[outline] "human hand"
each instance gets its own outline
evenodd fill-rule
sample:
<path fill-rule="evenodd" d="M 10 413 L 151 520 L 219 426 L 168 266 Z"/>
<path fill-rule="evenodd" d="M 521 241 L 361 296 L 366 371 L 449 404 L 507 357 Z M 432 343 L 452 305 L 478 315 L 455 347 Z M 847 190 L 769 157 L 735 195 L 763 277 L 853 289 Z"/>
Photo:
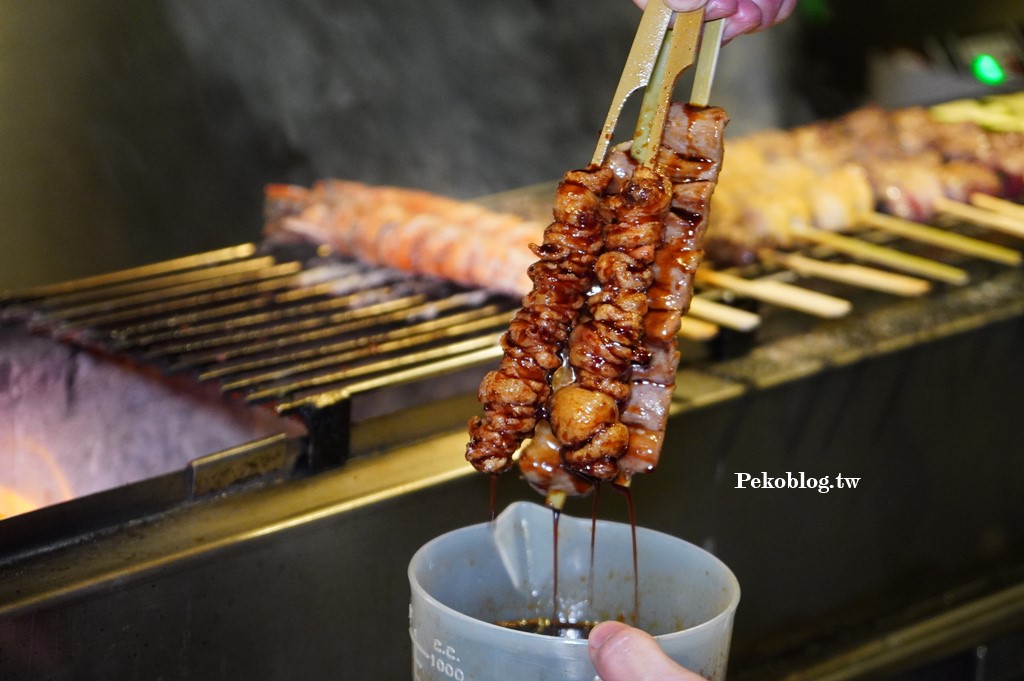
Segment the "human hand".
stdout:
<path fill-rule="evenodd" d="M 727 42 L 738 35 L 764 29 L 782 21 L 792 13 L 798 0 L 664 0 L 665 4 L 675 11 L 684 12 L 694 11 L 701 8 L 705 8 L 705 20 L 726 19 L 723 37 L 723 42 Z M 647 0 L 633 0 L 641 9 L 646 6 Z"/>
<path fill-rule="evenodd" d="M 603 681 L 705 681 L 702 677 L 681 667 L 668 657 L 649 634 L 620 622 L 608 621 L 595 626 L 588 637 L 588 648 L 592 663 Z"/>

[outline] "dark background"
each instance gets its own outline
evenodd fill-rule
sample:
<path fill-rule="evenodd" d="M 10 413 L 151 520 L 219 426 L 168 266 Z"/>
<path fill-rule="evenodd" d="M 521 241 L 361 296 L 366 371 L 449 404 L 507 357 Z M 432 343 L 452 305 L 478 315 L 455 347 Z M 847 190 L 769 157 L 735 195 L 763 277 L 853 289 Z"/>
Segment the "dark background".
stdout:
<path fill-rule="evenodd" d="M 328 176 L 418 187 L 467 199 L 552 179 L 588 162 L 640 15 L 629 0 L 260 0 L 167 0 L 28 3 L 0 1 L 0 289 L 67 279 L 259 238 L 263 186 L 269 182 L 307 183 Z M 922 36 L 1003 24 L 1024 13 L 1016 0 L 973 2 L 806 0 L 796 18 L 765 34 L 743 37 L 726 47 L 716 81 L 715 100 L 732 114 L 731 134 L 837 114 L 865 99 L 864 63 L 869 47 L 920 43 Z"/>

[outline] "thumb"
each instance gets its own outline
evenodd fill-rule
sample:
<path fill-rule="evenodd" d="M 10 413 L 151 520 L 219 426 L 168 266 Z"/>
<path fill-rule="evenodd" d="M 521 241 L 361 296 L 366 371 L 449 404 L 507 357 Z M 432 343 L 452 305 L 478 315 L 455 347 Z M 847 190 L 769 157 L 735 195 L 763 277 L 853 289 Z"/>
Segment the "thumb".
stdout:
<path fill-rule="evenodd" d="M 671 9 L 678 12 L 687 12 L 694 11 L 708 5 L 708 0 L 665 0 L 665 4 Z"/>
<path fill-rule="evenodd" d="M 589 654 L 596 670 L 603 681 L 704 681 L 700 676 L 681 667 L 668 657 L 649 634 L 620 622 L 609 621 L 600 624 L 592 630 L 588 639 Z"/>
<path fill-rule="evenodd" d="M 708 4 L 709 0 L 664 0 L 667 7 L 677 12 L 690 12 L 704 7 Z M 647 5 L 647 0 L 634 0 L 634 3 L 644 10 Z"/>

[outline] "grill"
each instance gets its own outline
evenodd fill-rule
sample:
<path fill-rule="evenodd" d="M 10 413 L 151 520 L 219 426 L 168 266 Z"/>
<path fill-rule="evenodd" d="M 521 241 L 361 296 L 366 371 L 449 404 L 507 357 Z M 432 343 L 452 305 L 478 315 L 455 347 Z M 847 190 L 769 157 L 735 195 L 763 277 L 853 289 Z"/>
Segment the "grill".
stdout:
<path fill-rule="evenodd" d="M 243 245 L 110 274 L 7 294 L 0 305 L 3 326 L 30 331 L 141 371 L 157 381 L 179 380 L 249 408 L 284 416 L 282 432 L 217 451 L 133 483 L 0 521 L 0 677 L 131 677 L 134 663 L 209 677 L 230 660 L 233 677 L 314 678 L 395 678 L 407 674 L 404 569 L 413 550 L 435 535 L 483 517 L 488 487 L 462 460 L 465 418 L 476 410 L 475 387 L 500 354 L 497 341 L 517 303 L 506 298 L 344 260 L 305 243 Z M 707 545 L 735 569 L 745 590 L 737 623 L 734 672 L 740 678 L 859 678 L 894 672 L 913 660 L 936 660 L 1020 629 L 1024 535 L 1018 489 L 981 470 L 964 471 L 961 452 L 986 453 L 1005 481 L 1024 474 L 1017 452 L 1024 433 L 1009 410 L 1022 377 L 1018 351 L 1024 317 L 1024 276 L 1020 269 L 941 252 L 868 231 L 859 238 L 945 261 L 970 273 L 968 286 L 937 285 L 925 298 L 902 298 L 807 280 L 765 266 L 735 274 L 799 283 L 855 301 L 849 318 L 823 320 L 708 288 L 700 295 L 757 311 L 764 321 L 756 333 L 721 331 L 711 343 L 684 342 L 684 364 L 673 401 L 668 450 L 658 473 L 636 482 L 642 523 Z M 786 495 L 751 516 L 751 498 L 731 489 L 732 472 L 817 468 L 819 473 L 857 473 L 867 486 L 843 497 Z M 847 523 L 843 537 L 867 536 L 911 518 L 923 539 L 905 538 L 906 557 L 868 554 L 854 543 L 830 544 L 830 522 Z M 544 207 L 550 186 L 497 197 L 494 206 Z M 902 432 L 946 443 L 931 461 L 910 450 Z M 534 496 L 512 475 L 499 482 L 498 503 Z M 920 564 L 935 578 L 906 582 Z M 819 247 L 808 254 L 841 262 L 838 255 Z M 915 492 L 913 474 L 930 478 Z M 224 621 L 254 623 L 243 632 Z"/>
<path fill-rule="evenodd" d="M 184 375 L 250 404 L 267 404 L 282 415 L 298 418 L 309 434 L 308 463 L 313 471 L 339 464 L 352 453 L 354 424 L 427 401 L 442 399 L 467 390 L 482 374 L 476 368 L 500 355 L 497 339 L 510 318 L 514 302 L 479 291 L 457 290 L 447 284 L 319 255 L 313 246 L 278 247 L 243 245 L 95 277 L 8 294 L 0 320 L 106 355 L 157 369 L 166 376 Z M 443 374 L 458 377 L 450 382 L 423 384 Z M 402 437 L 416 436 L 407 428 Z M 395 442 L 375 442 L 378 448 Z"/>

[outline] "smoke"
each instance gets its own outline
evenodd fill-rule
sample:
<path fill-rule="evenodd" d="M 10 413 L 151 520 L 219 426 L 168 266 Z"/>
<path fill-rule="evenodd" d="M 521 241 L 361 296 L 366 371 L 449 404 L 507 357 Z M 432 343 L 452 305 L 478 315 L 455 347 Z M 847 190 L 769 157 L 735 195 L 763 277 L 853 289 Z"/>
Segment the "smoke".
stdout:
<path fill-rule="evenodd" d="M 243 110 L 234 113 L 278 142 L 280 150 L 299 160 L 282 179 L 301 182 L 329 176 L 419 187 L 468 197 L 559 177 L 564 170 L 587 163 L 639 16 L 634 6 L 622 0 L 593 0 L 556 3 L 534 0 L 483 2 L 464 0 L 394 0 L 379 3 L 331 2 L 326 0 L 187 2 L 167 2 L 168 23 L 175 29 L 195 72 L 222 89 L 234 89 Z"/>

